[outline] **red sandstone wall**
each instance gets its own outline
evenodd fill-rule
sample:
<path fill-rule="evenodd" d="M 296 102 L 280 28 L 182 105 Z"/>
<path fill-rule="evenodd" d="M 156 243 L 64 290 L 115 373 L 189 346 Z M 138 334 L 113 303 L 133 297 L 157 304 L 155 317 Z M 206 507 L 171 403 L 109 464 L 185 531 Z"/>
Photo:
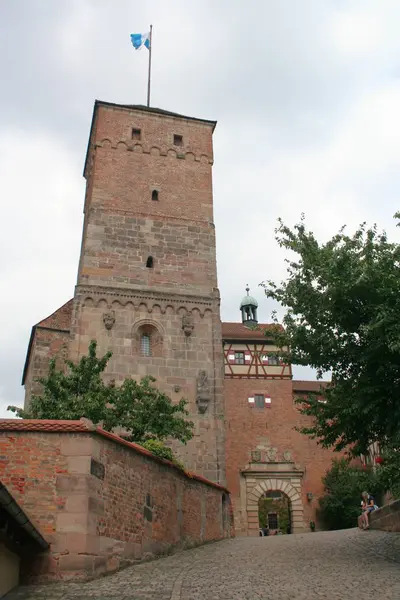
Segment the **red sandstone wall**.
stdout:
<path fill-rule="evenodd" d="M 184 474 L 171 465 L 140 453 L 131 445 L 120 443 L 115 436 L 105 437 L 97 433 L 85 432 L 4 431 L 4 422 L 0 422 L 0 478 L 37 528 L 51 544 L 51 551 L 39 557 L 34 565 L 25 565 L 25 575 L 32 579 L 46 580 L 61 579 L 86 579 L 167 550 L 174 546 L 188 546 L 229 537 L 231 533 L 228 496 L 223 489 Z"/>
<path fill-rule="evenodd" d="M 212 135 L 214 123 L 137 109 L 98 103 L 92 131 L 85 174 L 87 181 L 84 228 L 77 287 L 75 293 L 69 350 L 70 359 L 76 361 L 86 352 L 91 338 L 98 341 L 100 354 L 109 350 L 113 353 L 105 375 L 119 382 L 130 376 L 138 378 L 148 375 L 156 377 L 158 386 L 174 400 L 188 399 L 189 417 L 195 424 L 194 437 L 186 447 L 173 448 L 187 467 L 215 481 L 225 482 L 224 436 L 223 361 L 216 266 L 215 233 L 212 198 Z M 197 381 L 202 370 L 206 372 L 209 384 L 207 393 L 208 407 L 202 414 L 197 405 Z M 140 356 L 140 337 L 143 326 L 150 330 L 152 348 L 151 356 Z M 107 329 L 103 321 L 104 313 L 112 311 L 116 322 Z M 187 317 L 193 321 L 192 334 L 184 333 L 183 324 Z M 132 139 L 132 128 L 141 130 L 140 140 Z M 153 269 L 145 267 L 149 255 L 154 259 Z M 182 136 L 182 145 L 174 144 L 174 135 Z M 152 190 L 158 190 L 158 201 L 152 200 Z"/>
<path fill-rule="evenodd" d="M 47 376 L 49 371 L 49 363 L 51 359 L 56 358 L 57 362 L 57 368 L 61 370 L 64 366 L 64 361 L 68 353 L 69 335 L 69 331 L 60 331 L 37 327 L 34 335 L 34 339 L 30 355 L 30 360 L 26 374 L 25 381 L 25 408 L 29 406 L 29 401 L 32 395 L 40 393 L 41 389 L 41 385 L 36 379 Z"/>
<path fill-rule="evenodd" d="M 196 295 L 209 294 L 217 285 L 216 274 L 215 233 L 213 217 L 211 170 L 213 161 L 211 124 L 152 113 L 100 105 L 97 110 L 96 125 L 93 130 L 87 172 L 88 192 L 86 197 L 84 234 L 78 284 L 93 284 L 119 287 L 128 285 L 158 287 L 164 292 L 168 289 L 193 290 Z M 140 141 L 131 140 L 132 128 L 139 128 L 142 132 Z M 183 136 L 183 146 L 174 146 L 174 133 Z M 146 269 L 145 261 L 150 254 L 154 259 L 154 269 Z M 159 201 L 152 201 L 152 190 L 158 190 Z"/>
<path fill-rule="evenodd" d="M 310 520 L 316 521 L 316 510 L 318 506 L 318 499 L 323 493 L 323 485 L 321 479 L 331 464 L 332 458 L 337 458 L 338 454 L 318 446 L 316 442 L 294 430 L 295 426 L 303 426 L 308 422 L 308 418 L 300 414 L 298 406 L 294 403 L 292 391 L 292 381 L 250 379 L 225 379 L 226 437 L 227 485 L 230 490 L 234 507 L 236 531 L 246 532 L 243 502 L 243 485 L 241 498 L 241 472 L 251 460 L 251 453 L 260 442 L 277 449 L 277 461 L 285 451 L 289 451 L 295 464 L 304 471 L 301 493 L 304 512 L 304 523 L 307 528 Z M 257 393 L 269 395 L 272 400 L 270 408 L 258 409 L 250 406 L 247 399 Z M 311 492 L 313 496 L 311 503 L 307 498 L 307 492 Z"/>

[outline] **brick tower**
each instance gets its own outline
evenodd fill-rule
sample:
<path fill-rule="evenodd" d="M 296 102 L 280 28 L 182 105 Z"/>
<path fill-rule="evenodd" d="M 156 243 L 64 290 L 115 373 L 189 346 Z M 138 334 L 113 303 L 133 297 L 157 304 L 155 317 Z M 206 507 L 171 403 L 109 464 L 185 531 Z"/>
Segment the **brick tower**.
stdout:
<path fill-rule="evenodd" d="M 195 424 L 195 438 L 185 446 L 179 445 L 175 449 L 187 467 L 213 480 L 223 482 L 225 478 L 223 403 L 223 359 L 216 266 L 215 231 L 213 220 L 212 176 L 213 153 L 212 136 L 216 122 L 186 117 L 158 109 L 128 105 L 119 105 L 96 101 L 93 116 L 84 173 L 87 183 L 85 201 L 82 246 L 70 330 L 69 355 L 73 361 L 86 353 L 91 339 L 97 339 L 100 354 L 110 350 L 113 354 L 106 375 L 118 382 L 129 376 L 137 378 L 147 375 L 155 376 L 158 385 L 175 401 L 185 396 L 189 403 L 190 418 Z"/>

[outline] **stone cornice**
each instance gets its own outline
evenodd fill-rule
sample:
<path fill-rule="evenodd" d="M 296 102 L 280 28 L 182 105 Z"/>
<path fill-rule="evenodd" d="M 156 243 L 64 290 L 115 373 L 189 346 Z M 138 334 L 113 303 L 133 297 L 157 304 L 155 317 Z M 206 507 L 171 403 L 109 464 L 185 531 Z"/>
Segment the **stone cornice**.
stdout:
<path fill-rule="evenodd" d="M 75 293 L 75 298 L 83 300 L 84 305 L 90 298 L 97 307 L 100 302 L 104 302 L 110 309 L 117 304 L 124 306 L 129 303 L 138 308 L 140 304 L 144 303 L 148 305 L 149 312 L 151 312 L 155 306 L 159 307 L 163 314 L 169 305 L 175 312 L 181 308 L 190 311 L 197 308 L 203 315 L 207 310 L 213 312 L 214 303 L 220 300 L 218 289 L 214 292 L 215 296 L 197 295 L 187 294 L 180 292 L 175 293 L 154 289 L 131 289 L 80 284 L 76 286 Z"/>

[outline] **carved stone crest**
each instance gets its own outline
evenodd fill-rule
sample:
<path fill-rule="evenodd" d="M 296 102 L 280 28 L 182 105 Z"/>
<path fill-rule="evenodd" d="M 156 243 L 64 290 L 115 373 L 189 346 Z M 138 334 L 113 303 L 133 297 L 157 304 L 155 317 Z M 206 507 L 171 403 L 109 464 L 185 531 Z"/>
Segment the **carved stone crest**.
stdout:
<path fill-rule="evenodd" d="M 111 330 L 115 322 L 115 311 L 111 310 L 112 311 L 105 312 L 103 315 L 103 322 L 107 330 Z"/>
<path fill-rule="evenodd" d="M 194 323 L 193 316 L 190 314 L 184 314 L 182 318 L 182 328 L 185 334 L 185 336 L 189 337 L 192 333 L 194 328 Z"/>
<path fill-rule="evenodd" d="M 291 462 L 292 460 L 292 456 L 290 451 L 287 450 L 283 452 L 282 457 L 284 462 Z"/>
<path fill-rule="evenodd" d="M 266 456 L 268 461 L 271 462 L 275 462 L 276 460 L 277 451 L 276 448 L 273 448 L 271 447 L 266 449 Z"/>
<path fill-rule="evenodd" d="M 209 403 L 211 399 L 210 388 L 208 377 L 206 371 L 202 370 L 199 373 L 197 380 L 196 399 L 197 406 L 200 413 L 203 414 L 206 412 Z"/>
<path fill-rule="evenodd" d="M 252 462 L 261 462 L 261 451 L 257 450 L 251 452 L 251 458 Z"/>

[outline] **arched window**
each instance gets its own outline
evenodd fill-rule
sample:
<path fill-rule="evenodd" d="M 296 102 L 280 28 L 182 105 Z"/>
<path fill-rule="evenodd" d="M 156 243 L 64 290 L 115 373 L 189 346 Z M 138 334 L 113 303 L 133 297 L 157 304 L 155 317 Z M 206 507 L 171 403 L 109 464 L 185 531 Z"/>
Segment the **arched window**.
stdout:
<path fill-rule="evenodd" d="M 146 267 L 149 268 L 153 268 L 154 262 L 152 255 L 151 257 L 150 255 L 147 259 L 146 263 Z"/>
<path fill-rule="evenodd" d="M 138 323 L 137 325 L 133 327 L 132 336 L 133 348 L 132 346 L 133 355 L 144 357 L 161 357 L 163 349 L 163 339 L 162 334 L 155 324 L 146 319 Z"/>
<path fill-rule="evenodd" d="M 142 357 L 143 356 L 151 356 L 151 338 L 149 334 L 147 333 L 143 333 L 145 334 L 142 334 L 140 342 L 141 342 L 141 348 L 140 348 Z"/>
<path fill-rule="evenodd" d="M 158 190 L 153 190 L 152 193 L 152 200 L 154 201 L 158 201 L 159 199 L 159 194 Z"/>

